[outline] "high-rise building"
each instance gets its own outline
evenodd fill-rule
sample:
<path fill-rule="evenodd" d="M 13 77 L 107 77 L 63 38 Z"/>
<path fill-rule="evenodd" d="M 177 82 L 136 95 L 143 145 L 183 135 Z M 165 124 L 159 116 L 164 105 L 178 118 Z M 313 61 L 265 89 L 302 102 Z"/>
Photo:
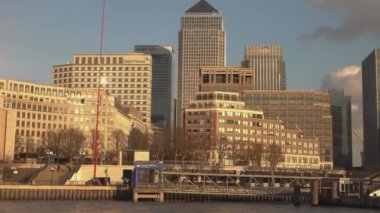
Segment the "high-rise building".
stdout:
<path fill-rule="evenodd" d="M 26 82 L 0 79 L 0 160 L 13 160 L 14 149 L 17 153 L 28 152 L 35 152 L 35 148 L 45 145 L 46 133 L 50 131 L 65 129 L 72 127 L 81 130 L 86 137 L 86 141 L 82 148 L 88 153 L 92 150 L 93 134 L 96 122 L 97 89 L 76 89 L 59 87 Z M 99 133 L 103 136 L 101 141 L 105 148 L 112 149 L 112 131 L 116 129 L 120 129 L 128 135 L 133 127 L 138 129 L 142 132 L 150 132 L 142 120 L 122 108 L 119 108 L 115 97 L 106 95 L 104 91 L 100 91 L 101 102 L 99 120 Z"/>
<path fill-rule="evenodd" d="M 245 47 L 244 60 L 242 63 L 243 67 L 251 68 L 255 70 L 255 90 L 286 90 L 286 79 L 285 62 L 283 59 L 283 51 L 281 46 L 277 45 L 249 45 Z"/>
<path fill-rule="evenodd" d="M 135 108 L 142 114 L 143 120 L 146 124 L 150 124 L 151 117 L 152 59 L 150 55 L 139 53 L 133 53 L 131 54 L 105 54 L 101 56 L 98 54 L 78 54 L 73 56 L 73 62 L 61 65 L 57 65 L 53 66 L 53 85 L 68 88 L 97 88 L 99 79 L 100 79 L 100 89 L 105 90 L 107 94 L 114 96 L 123 106 Z"/>
<path fill-rule="evenodd" d="M 329 90 L 330 97 L 331 111 L 332 117 L 333 139 L 333 149 L 334 163 L 334 167 L 339 168 L 343 168 L 348 169 L 352 168 L 352 137 L 351 114 L 351 96 L 345 96 L 343 90 L 339 91 L 335 90 Z"/>
<path fill-rule="evenodd" d="M 181 18 L 181 25 L 178 37 L 178 92 L 177 125 L 181 127 L 182 121 L 183 111 L 194 97 L 199 87 L 199 69 L 204 66 L 225 66 L 225 54 L 226 50 L 225 39 L 226 39 L 223 25 L 222 16 L 218 11 L 205 0 L 201 0 L 194 5 L 194 6 L 187 10 Z"/>
<path fill-rule="evenodd" d="M 200 81 L 199 85 L 200 91 L 216 91 L 237 92 L 241 93 L 245 90 L 254 90 L 254 70 L 248 68 L 234 67 L 202 67 L 200 71 Z"/>
<path fill-rule="evenodd" d="M 174 56 L 173 47 L 166 45 L 136 45 L 133 51 L 137 52 L 152 55 L 152 100 L 151 104 L 152 108 L 151 117 L 151 122 L 154 124 L 158 124 L 164 127 L 169 127 L 171 122 L 172 115 L 171 111 L 172 107 L 173 93 L 172 95 L 173 87 L 172 83 L 173 67 L 173 60 Z"/>
<path fill-rule="evenodd" d="M 380 94 L 380 48 L 373 51 L 366 57 L 362 63 L 363 106 L 363 122 L 364 144 L 364 167 L 367 169 L 376 169 L 380 168 L 380 100 L 379 96 Z"/>
<path fill-rule="evenodd" d="M 298 129 L 289 129 L 285 123 L 277 119 L 265 119 L 263 111 L 246 107 L 244 102 L 239 100 L 239 93 L 212 91 L 208 92 L 197 92 L 195 100 L 191 101 L 189 106 L 185 110 L 185 119 L 184 126 L 185 132 L 194 137 L 202 136 L 209 137 L 208 143 L 211 143 L 211 160 L 225 164 L 233 164 L 236 153 L 247 153 L 254 144 L 259 144 L 263 146 L 265 150 L 272 144 L 278 145 L 281 149 L 285 160 L 277 166 L 283 168 L 297 168 L 320 169 L 319 140 L 313 137 L 304 137 L 303 131 Z M 269 167 L 268 163 L 264 161 L 260 163 L 262 167 Z M 194 138 L 193 141 L 198 139 Z"/>
<path fill-rule="evenodd" d="M 316 91 L 259 91 L 243 91 L 242 99 L 248 107 L 258 108 L 264 111 L 266 118 L 282 120 L 286 124 L 288 129 L 301 129 L 304 133 L 306 137 L 311 137 L 318 138 L 320 145 L 321 169 L 333 169 L 333 144 L 332 119 L 329 93 Z"/>

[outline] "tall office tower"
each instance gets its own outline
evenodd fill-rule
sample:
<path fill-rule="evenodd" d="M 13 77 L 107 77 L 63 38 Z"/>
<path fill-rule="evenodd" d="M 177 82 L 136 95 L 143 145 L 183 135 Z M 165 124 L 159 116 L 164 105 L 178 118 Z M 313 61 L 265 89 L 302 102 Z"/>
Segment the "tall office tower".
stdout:
<path fill-rule="evenodd" d="M 167 45 L 135 45 L 134 51 L 141 53 L 150 54 L 152 57 L 152 107 L 151 122 L 159 125 L 163 127 L 169 127 L 171 122 L 171 112 L 173 96 L 172 91 L 173 87 L 172 82 L 172 73 L 174 53 L 172 47 Z"/>
<path fill-rule="evenodd" d="M 319 144 L 321 164 L 321 169 L 333 169 L 333 144 L 332 119 L 329 93 L 326 92 L 312 91 L 250 91 L 246 90 L 242 96 L 242 101 L 244 101 L 248 107 L 256 107 L 264 111 L 265 118 L 276 119 L 283 121 L 289 129 L 300 129 L 305 133 L 305 137 L 313 137 L 318 139 L 320 143 Z"/>
<path fill-rule="evenodd" d="M 222 18 L 221 14 L 205 0 L 200 0 L 199 2 L 185 12 L 185 13 L 181 18 L 181 25 L 178 37 L 178 96 L 177 119 L 177 126 L 182 126 L 182 118 L 184 110 L 188 105 L 189 101 L 193 100 L 198 89 L 199 85 L 199 69 L 204 66 L 225 66 L 225 35 Z"/>
<path fill-rule="evenodd" d="M 242 63 L 243 67 L 251 68 L 255 70 L 255 90 L 286 90 L 286 81 L 285 62 L 283 59 L 283 54 L 282 47 L 278 45 L 249 45 L 245 47 L 244 60 Z"/>
<path fill-rule="evenodd" d="M 100 88 L 109 94 L 117 98 L 121 105 L 128 107 L 132 107 L 136 109 L 141 113 L 142 119 L 149 126 L 151 117 L 151 93 L 152 71 L 152 56 L 140 53 L 133 53 L 131 54 L 105 54 L 100 57 L 99 54 L 79 54 L 73 56 L 73 63 L 53 66 L 53 85 L 68 88 L 97 88 L 100 74 L 101 83 Z"/>
<path fill-rule="evenodd" d="M 379 96 L 380 94 L 380 48 L 376 49 L 367 56 L 362 63 L 363 106 L 363 122 L 364 144 L 364 167 L 367 169 L 376 169 L 380 168 L 380 106 L 379 108 L 380 100 Z"/>
<path fill-rule="evenodd" d="M 352 138 L 351 115 L 351 96 L 345 96 L 343 90 L 340 91 L 336 90 L 329 90 L 330 97 L 331 111 L 332 117 L 333 139 L 333 149 L 334 163 L 334 167 L 339 168 L 343 168 L 348 169 L 352 168 Z"/>

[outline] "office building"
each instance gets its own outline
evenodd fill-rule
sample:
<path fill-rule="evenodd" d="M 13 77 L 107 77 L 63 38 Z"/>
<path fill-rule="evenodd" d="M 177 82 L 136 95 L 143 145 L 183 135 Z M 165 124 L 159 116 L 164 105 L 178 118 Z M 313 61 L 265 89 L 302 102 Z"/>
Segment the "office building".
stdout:
<path fill-rule="evenodd" d="M 351 114 L 351 96 L 345 96 L 343 90 L 340 91 L 336 90 L 329 90 L 330 97 L 331 111 L 332 117 L 333 139 L 333 145 L 334 167 L 337 168 L 341 168 L 348 169 L 352 168 L 352 137 Z"/>
<path fill-rule="evenodd" d="M 242 62 L 242 66 L 255 70 L 255 80 L 254 84 L 255 86 L 255 90 L 286 90 L 286 79 L 285 62 L 283 59 L 283 51 L 281 46 L 277 45 L 249 45 L 245 47 L 244 57 L 244 61 Z"/>
<path fill-rule="evenodd" d="M 71 127 L 79 129 L 85 134 L 86 141 L 82 148 L 91 155 L 93 136 L 93 132 L 96 127 L 96 107 L 98 94 L 96 89 L 76 89 L 51 86 L 19 81 L 7 80 L 0 80 L 0 141 L 1 149 L 0 154 L 0 159 L 13 160 L 14 153 L 35 152 L 36 148 L 45 145 L 47 132 L 62 129 L 66 129 Z M 100 92 L 101 103 L 99 110 L 99 132 L 102 136 L 103 152 L 111 148 L 111 134 L 113 130 L 120 129 L 128 135 L 132 128 L 137 128 L 142 132 L 152 132 L 144 122 L 132 113 L 119 107 L 116 97 L 106 95 L 104 91 Z"/>
<path fill-rule="evenodd" d="M 275 144 L 279 146 L 283 155 L 283 161 L 276 167 L 283 168 L 295 168 L 316 169 L 320 168 L 319 142 L 317 138 L 304 137 L 303 131 L 298 129 L 292 129 L 287 128 L 285 123 L 277 119 L 266 119 L 263 111 L 251 109 L 246 107 L 244 102 L 239 101 L 239 93 L 212 91 L 210 92 L 197 92 L 195 100 L 191 101 L 189 106 L 185 111 L 185 122 L 184 127 L 186 132 L 191 135 L 201 136 L 200 135 L 210 136 L 211 149 L 210 160 L 218 163 L 225 164 L 232 161 L 233 155 L 240 153 L 247 153 L 247 150 L 254 144 L 261 144 L 266 151 L 271 144 Z M 220 143 L 225 143 L 221 146 L 227 147 L 228 153 L 221 158 L 221 154 Z M 261 167 L 269 167 L 263 156 Z M 233 145 L 238 142 L 240 145 Z"/>
<path fill-rule="evenodd" d="M 379 169 L 380 167 L 380 123 L 380 97 L 379 99 L 380 91 L 380 49 L 375 49 L 363 60 L 362 65 L 363 104 L 363 124 L 364 146 L 364 167 L 369 170 L 374 169 Z"/>
<path fill-rule="evenodd" d="M 173 99 L 173 87 L 172 83 L 174 55 L 173 48 L 167 45 L 136 45 L 133 51 L 140 53 L 148 54 L 152 56 L 152 91 L 151 110 L 152 108 L 151 117 L 151 123 L 159 125 L 163 127 L 170 127 L 172 115 L 171 111 L 172 107 Z"/>
<path fill-rule="evenodd" d="M 61 65 L 53 66 L 53 85 L 68 88 L 97 88 L 100 79 L 100 89 L 105 91 L 108 94 L 118 99 L 123 106 L 136 108 L 142 114 L 143 120 L 146 124 L 150 124 L 151 117 L 152 63 L 152 56 L 141 53 L 133 53 L 131 54 L 105 54 L 101 56 L 98 54 L 77 54 L 73 56 L 73 62 Z"/>
<path fill-rule="evenodd" d="M 307 138 L 318 138 L 320 145 L 321 169 L 333 169 L 333 143 L 332 120 L 330 100 L 330 96 L 328 92 L 310 91 L 259 91 L 244 91 L 242 99 L 246 104 L 249 107 L 263 110 L 266 118 L 280 120 L 284 122 L 289 129 L 301 129 Z"/>
<path fill-rule="evenodd" d="M 226 40 L 221 13 L 218 11 L 205 0 L 199 0 L 194 6 L 187 10 L 181 18 L 181 23 L 180 30 L 178 34 L 178 92 L 177 123 L 178 127 L 182 125 L 182 121 L 183 111 L 189 103 L 194 98 L 199 86 L 199 69 L 204 66 L 225 66 Z"/>

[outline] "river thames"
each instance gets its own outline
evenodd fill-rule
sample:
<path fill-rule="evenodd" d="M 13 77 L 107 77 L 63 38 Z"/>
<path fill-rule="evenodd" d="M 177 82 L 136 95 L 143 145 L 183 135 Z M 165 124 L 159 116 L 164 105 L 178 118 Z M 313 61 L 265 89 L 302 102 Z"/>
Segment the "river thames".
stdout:
<path fill-rule="evenodd" d="M 175 212 L 185 213 L 189 212 L 196 213 L 210 212 L 225 213 L 231 212 L 238 213 L 276 213 L 274 212 L 289 213 L 306 212 L 311 213 L 315 212 L 334 213 L 349 213 L 358 212 L 365 213 L 378 212 L 378 210 L 370 209 L 345 208 L 337 207 L 312 207 L 308 204 L 304 204 L 297 208 L 291 204 L 269 203 L 233 203 L 229 202 L 181 203 L 164 203 L 142 202 L 138 203 L 117 201 L 4 201 L 6 202 L 0 201 L 0 213 L 20 213 L 24 212 L 33 213 L 43 213 L 72 212 L 110 213 L 119 212 L 127 213 L 129 212 L 138 213 L 142 212 L 177 213 Z"/>

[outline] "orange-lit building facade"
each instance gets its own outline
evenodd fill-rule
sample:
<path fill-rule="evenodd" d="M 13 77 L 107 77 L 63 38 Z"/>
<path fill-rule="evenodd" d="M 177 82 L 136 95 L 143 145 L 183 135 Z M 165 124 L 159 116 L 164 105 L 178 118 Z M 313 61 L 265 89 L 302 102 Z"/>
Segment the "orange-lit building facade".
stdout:
<path fill-rule="evenodd" d="M 210 160 L 218 163 L 218 154 L 217 147 L 221 140 L 225 140 L 232 145 L 235 140 L 241 143 L 239 149 L 246 149 L 256 143 L 262 144 L 265 150 L 271 144 L 276 144 L 280 146 L 285 160 L 277 166 L 283 168 L 297 168 L 320 169 L 320 164 L 319 141 L 316 139 L 304 138 L 302 130 L 288 130 L 282 121 L 265 119 L 263 111 L 257 110 L 247 109 L 244 102 L 239 101 L 239 93 L 211 91 L 209 92 L 198 92 L 194 101 L 191 101 L 189 107 L 185 110 L 183 127 L 188 134 L 205 135 L 211 135 L 210 139 L 212 150 L 210 154 Z M 261 162 L 262 166 L 267 166 L 266 162 Z"/>

